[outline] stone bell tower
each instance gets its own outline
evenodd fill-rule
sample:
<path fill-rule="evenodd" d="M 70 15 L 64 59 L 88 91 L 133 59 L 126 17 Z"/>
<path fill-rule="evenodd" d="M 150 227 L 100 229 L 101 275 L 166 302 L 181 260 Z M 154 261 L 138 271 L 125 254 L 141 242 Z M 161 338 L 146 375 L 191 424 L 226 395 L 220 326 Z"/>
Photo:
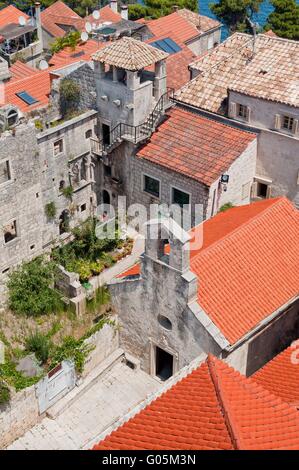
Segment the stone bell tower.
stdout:
<path fill-rule="evenodd" d="M 108 133 L 120 123 L 129 127 L 123 131 L 134 132 L 133 127 L 139 126 L 145 123 L 162 96 L 166 94 L 166 68 L 165 61 L 168 54 L 142 42 L 129 37 L 125 37 L 111 43 L 93 55 L 94 60 L 98 110 L 102 137 L 108 139 Z"/>

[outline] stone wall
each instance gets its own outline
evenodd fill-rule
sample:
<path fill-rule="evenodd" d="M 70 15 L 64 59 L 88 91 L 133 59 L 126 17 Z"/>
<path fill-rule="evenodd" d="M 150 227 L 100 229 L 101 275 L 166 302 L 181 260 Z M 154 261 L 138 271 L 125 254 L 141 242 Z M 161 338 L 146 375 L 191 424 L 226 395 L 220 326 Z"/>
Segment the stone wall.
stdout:
<path fill-rule="evenodd" d="M 42 418 L 39 414 L 38 401 L 35 392 L 35 385 L 32 386 L 17 393 L 14 393 L 8 406 L 0 408 L 0 450 L 11 444 L 16 439 L 21 436 Z"/>
<path fill-rule="evenodd" d="M 91 352 L 86 360 L 82 376 L 85 377 L 113 352 L 119 347 L 119 333 L 118 328 L 112 325 L 105 324 L 102 329 L 97 332 L 92 336 L 85 341 L 84 343 L 95 347 Z M 115 316 L 110 318 L 116 322 L 117 322 L 117 316 Z"/>

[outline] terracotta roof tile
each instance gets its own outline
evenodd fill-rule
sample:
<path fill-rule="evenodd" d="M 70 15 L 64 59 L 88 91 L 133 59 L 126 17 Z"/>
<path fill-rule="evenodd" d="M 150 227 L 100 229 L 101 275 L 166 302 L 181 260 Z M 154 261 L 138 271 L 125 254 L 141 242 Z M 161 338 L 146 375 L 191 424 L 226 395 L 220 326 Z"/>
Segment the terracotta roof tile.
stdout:
<path fill-rule="evenodd" d="M 130 37 L 124 37 L 114 42 L 92 55 L 94 61 L 104 62 L 109 65 L 111 65 L 129 70 L 136 71 L 155 63 L 168 57 L 168 54 L 156 48 Z"/>
<path fill-rule="evenodd" d="M 20 108 L 21 111 L 25 112 L 29 112 L 35 109 L 47 106 L 49 102 L 49 96 L 51 89 L 51 75 L 48 70 L 44 71 L 39 71 L 31 76 L 28 76 L 22 79 L 9 81 L 5 86 L 5 104 L 13 104 Z M 34 98 L 39 101 L 31 105 L 30 106 L 17 96 L 16 93 L 24 92 L 25 91 Z"/>
<path fill-rule="evenodd" d="M 216 27 L 221 26 L 219 22 L 213 19 L 198 14 L 185 9 L 181 9 L 159 19 L 147 21 L 143 21 L 155 36 L 168 34 L 172 38 L 175 36 L 185 43 L 205 32 Z"/>
<path fill-rule="evenodd" d="M 176 96 L 178 100 L 213 112 L 226 114 L 226 100 L 228 96 L 228 90 L 233 90 L 259 98 L 284 103 L 293 106 L 299 106 L 299 92 L 296 93 L 299 76 L 299 46 L 298 42 L 260 34 L 257 38 L 255 48 L 256 52 L 253 58 L 253 43 L 252 36 L 245 34 L 235 33 L 220 45 L 189 66 L 198 71 L 199 75 L 181 89 Z"/>
<path fill-rule="evenodd" d="M 11 83 L 27 77 L 35 75 L 39 73 L 39 71 L 28 65 L 20 61 L 16 61 L 10 68 L 9 70 L 11 74 L 12 75 L 10 80 L 8 81 Z"/>
<path fill-rule="evenodd" d="M 234 449 L 299 449 L 299 416 L 296 410 L 283 402 L 250 379 L 243 376 L 218 359 L 210 356 L 207 361 L 190 374 L 175 385 L 94 447 L 94 450 L 141 449 L 147 449 L 154 450 L 158 449 L 179 450 L 195 449 L 199 450 Z"/>
<path fill-rule="evenodd" d="M 299 295 L 299 211 L 285 198 L 277 198 L 254 203 L 250 205 L 233 208 L 204 222 L 203 227 L 203 246 L 198 250 L 190 251 L 190 269 L 197 275 L 199 283 L 198 292 L 198 303 L 232 345 L 253 329 L 261 322 L 288 302 Z M 135 265 L 134 274 L 140 273 L 140 265 Z M 124 272 L 121 277 L 127 277 Z"/>
<path fill-rule="evenodd" d="M 10 5 L 0 10 L 0 28 L 2 28 L 10 24 L 18 24 L 19 17 L 22 16 L 27 20 L 29 19 L 29 16 L 12 5 Z"/>
<path fill-rule="evenodd" d="M 99 10 L 100 14 L 100 17 L 98 21 L 97 19 L 97 23 L 100 22 L 107 22 L 107 21 L 115 23 L 121 21 L 122 17 L 119 13 L 115 13 L 110 7 L 111 6 L 107 5 L 106 6 L 102 8 Z M 92 23 L 96 22 L 92 15 L 87 16 L 89 17 L 84 18 L 84 22 L 88 21 Z"/>
<path fill-rule="evenodd" d="M 68 47 L 65 48 L 52 56 L 49 62 L 51 70 L 55 70 L 77 62 L 84 61 L 91 61 L 91 56 L 102 47 L 106 47 L 107 43 L 99 43 L 93 40 L 88 40 L 87 42 L 78 44 L 75 49 Z"/>
<path fill-rule="evenodd" d="M 297 340 L 289 347 L 279 354 L 253 375 L 253 379 L 259 384 L 272 393 L 280 397 L 285 402 L 298 408 L 299 408 L 299 361 L 298 363 L 299 355 L 299 343 Z"/>
<path fill-rule="evenodd" d="M 142 158 L 199 181 L 209 186 L 232 164 L 256 137 L 255 134 L 237 129 L 188 111 L 176 107 L 169 111 L 167 120 L 159 126 L 158 130 L 153 134 L 150 141 L 138 152 L 137 157 Z"/>
<path fill-rule="evenodd" d="M 41 19 L 43 28 L 47 31 L 54 37 L 63 37 L 66 33 L 66 31 L 58 25 L 71 25 L 78 29 L 82 26 L 83 28 L 83 19 L 74 11 L 63 2 L 59 0 L 54 3 L 43 11 L 42 11 L 41 15 Z"/>

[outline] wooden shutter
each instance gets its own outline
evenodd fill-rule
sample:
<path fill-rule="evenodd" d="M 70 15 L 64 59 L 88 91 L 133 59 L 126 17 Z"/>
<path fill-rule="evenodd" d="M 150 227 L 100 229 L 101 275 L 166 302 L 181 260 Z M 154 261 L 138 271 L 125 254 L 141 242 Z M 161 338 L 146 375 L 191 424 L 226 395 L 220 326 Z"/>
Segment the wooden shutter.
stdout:
<path fill-rule="evenodd" d="M 272 197 L 272 187 L 273 186 L 269 185 L 267 187 L 267 192 L 266 197 L 267 199 Z"/>
<path fill-rule="evenodd" d="M 253 182 L 251 188 L 251 199 L 253 199 L 257 197 L 257 182 Z"/>
<path fill-rule="evenodd" d="M 280 114 L 276 114 L 275 117 L 275 129 L 279 130 L 280 128 L 281 130 L 281 116 Z"/>
<path fill-rule="evenodd" d="M 299 123 L 298 119 L 294 119 L 293 129 L 293 133 L 296 134 L 298 133 L 299 129 Z"/>
<path fill-rule="evenodd" d="M 250 123 L 251 121 L 251 108 L 247 106 L 247 122 Z"/>
<path fill-rule="evenodd" d="M 233 118 L 237 117 L 236 116 L 236 111 L 237 107 L 235 102 L 230 102 L 229 111 L 229 116 Z"/>

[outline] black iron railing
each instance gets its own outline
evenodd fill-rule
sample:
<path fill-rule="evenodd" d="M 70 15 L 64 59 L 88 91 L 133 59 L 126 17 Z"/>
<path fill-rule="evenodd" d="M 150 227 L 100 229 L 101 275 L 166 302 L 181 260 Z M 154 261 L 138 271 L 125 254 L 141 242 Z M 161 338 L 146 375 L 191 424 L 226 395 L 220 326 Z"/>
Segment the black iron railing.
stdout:
<path fill-rule="evenodd" d="M 167 88 L 167 92 L 161 96 L 153 110 L 145 122 L 137 126 L 129 125 L 131 124 L 121 123 L 117 124 L 110 132 L 109 137 L 105 143 L 102 139 L 98 140 L 91 138 L 91 148 L 92 152 L 98 155 L 101 155 L 106 152 L 107 153 L 113 149 L 115 145 L 121 142 L 125 138 L 136 144 L 147 138 L 152 134 L 156 127 L 165 110 L 170 103 L 174 96 L 174 89 L 170 88 Z"/>

